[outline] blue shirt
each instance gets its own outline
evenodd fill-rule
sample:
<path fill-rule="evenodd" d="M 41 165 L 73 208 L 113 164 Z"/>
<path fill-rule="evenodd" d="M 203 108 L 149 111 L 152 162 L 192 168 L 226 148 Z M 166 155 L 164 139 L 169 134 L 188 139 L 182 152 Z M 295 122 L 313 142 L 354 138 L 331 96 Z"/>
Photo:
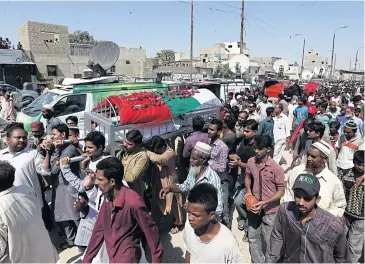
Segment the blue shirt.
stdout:
<path fill-rule="evenodd" d="M 268 135 L 272 139 L 273 145 L 274 143 L 274 136 L 273 134 L 274 120 L 270 120 L 267 118 L 266 118 L 262 120 L 259 125 L 258 134 L 264 135 Z"/>
<path fill-rule="evenodd" d="M 301 121 L 306 119 L 308 116 L 308 108 L 305 106 L 300 107 L 298 106 L 294 111 L 294 113 L 293 111 L 295 118 L 296 116 L 295 124 L 293 125 L 297 126 Z"/>

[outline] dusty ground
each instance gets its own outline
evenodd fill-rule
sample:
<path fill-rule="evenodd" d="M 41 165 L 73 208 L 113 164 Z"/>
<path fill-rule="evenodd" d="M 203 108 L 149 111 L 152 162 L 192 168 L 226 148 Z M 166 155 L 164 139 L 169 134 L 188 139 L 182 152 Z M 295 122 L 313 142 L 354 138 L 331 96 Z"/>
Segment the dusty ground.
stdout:
<path fill-rule="evenodd" d="M 172 235 L 168 234 L 169 226 L 167 223 L 161 226 L 160 231 L 160 237 L 163 245 L 164 251 L 164 262 L 169 263 L 183 263 L 184 259 L 185 251 L 182 232 Z M 233 219 L 232 231 L 236 238 L 239 244 L 240 249 L 243 255 L 243 259 L 245 263 L 250 263 L 250 255 L 249 251 L 248 242 L 242 242 L 242 232 L 238 230 L 237 225 L 237 212 L 235 211 Z M 77 247 L 74 247 L 60 252 L 60 257 L 61 263 L 80 263 L 80 254 Z M 285 171 L 290 164 L 292 160 L 291 155 L 288 151 L 284 151 L 284 157 L 288 163 L 282 166 Z M 57 231 L 53 231 L 51 235 L 52 239 L 57 246 L 60 243 Z"/>

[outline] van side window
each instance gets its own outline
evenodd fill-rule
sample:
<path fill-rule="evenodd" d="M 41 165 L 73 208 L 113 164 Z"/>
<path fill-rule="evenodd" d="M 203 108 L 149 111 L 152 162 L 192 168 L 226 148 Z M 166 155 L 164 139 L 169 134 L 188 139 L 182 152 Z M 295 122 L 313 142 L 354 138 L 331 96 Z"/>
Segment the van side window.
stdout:
<path fill-rule="evenodd" d="M 73 114 L 73 113 L 85 111 L 86 105 L 86 94 L 77 94 L 73 95 L 67 95 L 57 102 L 54 107 L 55 115 L 55 116 L 59 116 Z"/>

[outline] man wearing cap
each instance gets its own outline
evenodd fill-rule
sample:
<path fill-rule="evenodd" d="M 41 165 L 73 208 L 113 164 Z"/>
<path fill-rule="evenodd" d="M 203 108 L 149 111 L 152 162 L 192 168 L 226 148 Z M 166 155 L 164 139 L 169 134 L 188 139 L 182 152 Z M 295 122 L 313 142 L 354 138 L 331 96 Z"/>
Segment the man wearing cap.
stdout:
<path fill-rule="evenodd" d="M 319 182 L 318 177 L 311 174 L 304 173 L 298 175 L 292 187 L 292 191 L 294 196 L 294 201 L 284 203 L 280 206 L 271 235 L 265 260 L 266 263 L 276 263 L 280 258 L 283 263 L 350 263 L 349 252 L 347 243 L 345 227 L 338 218 L 329 213 L 320 206 L 321 196 L 321 190 L 327 187 Z"/>
<path fill-rule="evenodd" d="M 33 142 L 28 144 L 29 148 L 36 149 L 39 145 L 44 137 L 46 136 L 44 127 L 42 122 L 37 121 L 31 123 L 31 132 L 33 136 L 34 140 Z"/>
<path fill-rule="evenodd" d="M 347 119 L 346 120 L 345 122 L 341 123 L 340 134 L 343 134 L 344 132 L 344 127 L 345 127 L 347 122 L 351 120 L 355 123 L 357 127 L 356 134 L 358 137 L 362 137 L 364 135 L 363 126 L 364 125 L 362 120 L 354 115 L 354 107 L 350 106 L 347 106 L 345 115 Z"/>
<path fill-rule="evenodd" d="M 58 125 L 63 123 L 60 119 L 54 116 L 54 110 L 52 106 L 48 104 L 46 104 L 42 106 L 42 111 L 41 109 L 42 117 L 44 118 L 46 126 L 46 134 L 48 135 L 52 135 L 52 128 Z"/>
<path fill-rule="evenodd" d="M 160 191 L 160 199 L 164 199 L 166 195 L 171 192 L 176 193 L 189 192 L 196 184 L 205 183 L 209 183 L 213 185 L 217 190 L 218 194 L 218 205 L 216 211 L 216 215 L 219 220 L 223 210 L 222 205 L 222 194 L 221 181 L 218 175 L 210 166 L 208 162 L 210 158 L 212 147 L 205 143 L 201 142 L 197 142 L 195 146 L 191 152 L 190 159 L 190 166 L 188 175 L 186 180 L 181 184 L 172 185 L 164 188 Z"/>
<path fill-rule="evenodd" d="M 344 128 L 344 133 L 340 137 L 336 144 L 336 147 L 338 150 L 337 166 L 339 170 L 341 170 L 346 174 L 353 166 L 353 156 L 356 150 L 364 150 L 365 147 L 363 139 L 356 135 L 358 128 L 356 124 L 353 120 L 350 120 L 345 123 Z"/>
<path fill-rule="evenodd" d="M 319 121 L 315 121 L 308 124 L 308 139 L 304 148 L 301 163 L 305 165 L 307 161 L 308 149 L 312 144 L 316 142 L 320 142 L 326 150 L 326 153 L 328 149 L 329 151 L 328 162 L 328 167 L 330 171 L 336 175 L 337 175 L 337 169 L 336 160 L 337 156 L 335 150 L 329 143 L 322 139 L 325 133 L 325 125 Z"/>
<path fill-rule="evenodd" d="M 284 200 L 285 202 L 294 201 L 295 197 L 292 189 L 297 178 L 300 174 L 305 173 L 314 174 L 318 179 L 320 183 L 324 188 L 321 188 L 320 193 L 321 199 L 319 202 L 318 206 L 338 217 L 342 217 L 346 206 L 346 201 L 342 184 L 338 177 L 331 172 L 325 165 L 330 154 L 330 150 L 325 145 L 320 142 L 315 142 L 308 148 L 306 165 L 300 165 L 291 170 L 288 175 L 286 182 Z"/>

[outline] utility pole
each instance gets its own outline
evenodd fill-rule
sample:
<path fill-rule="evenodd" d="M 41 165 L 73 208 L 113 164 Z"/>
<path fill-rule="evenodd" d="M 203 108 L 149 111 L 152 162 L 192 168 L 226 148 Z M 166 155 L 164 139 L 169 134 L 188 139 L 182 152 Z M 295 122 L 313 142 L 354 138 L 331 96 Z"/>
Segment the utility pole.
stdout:
<path fill-rule="evenodd" d="M 194 5 L 193 0 L 191 0 L 191 26 L 190 47 L 190 82 L 192 82 L 193 66 L 193 41 L 194 33 L 193 35 L 194 25 Z"/>
<path fill-rule="evenodd" d="M 244 0 L 242 0 L 241 15 L 241 19 L 240 36 L 240 54 L 243 54 L 243 46 L 244 30 Z"/>
<path fill-rule="evenodd" d="M 355 61 L 354 71 L 358 70 L 357 69 L 358 55 L 359 50 L 365 47 L 361 47 L 357 49 Z"/>
<path fill-rule="evenodd" d="M 331 61 L 330 78 L 332 78 L 332 75 L 334 71 L 333 62 L 334 53 L 335 41 L 335 35 L 338 30 L 343 29 L 348 27 L 346 26 L 342 26 L 344 27 L 337 28 L 334 32 L 333 37 L 332 50 Z"/>

